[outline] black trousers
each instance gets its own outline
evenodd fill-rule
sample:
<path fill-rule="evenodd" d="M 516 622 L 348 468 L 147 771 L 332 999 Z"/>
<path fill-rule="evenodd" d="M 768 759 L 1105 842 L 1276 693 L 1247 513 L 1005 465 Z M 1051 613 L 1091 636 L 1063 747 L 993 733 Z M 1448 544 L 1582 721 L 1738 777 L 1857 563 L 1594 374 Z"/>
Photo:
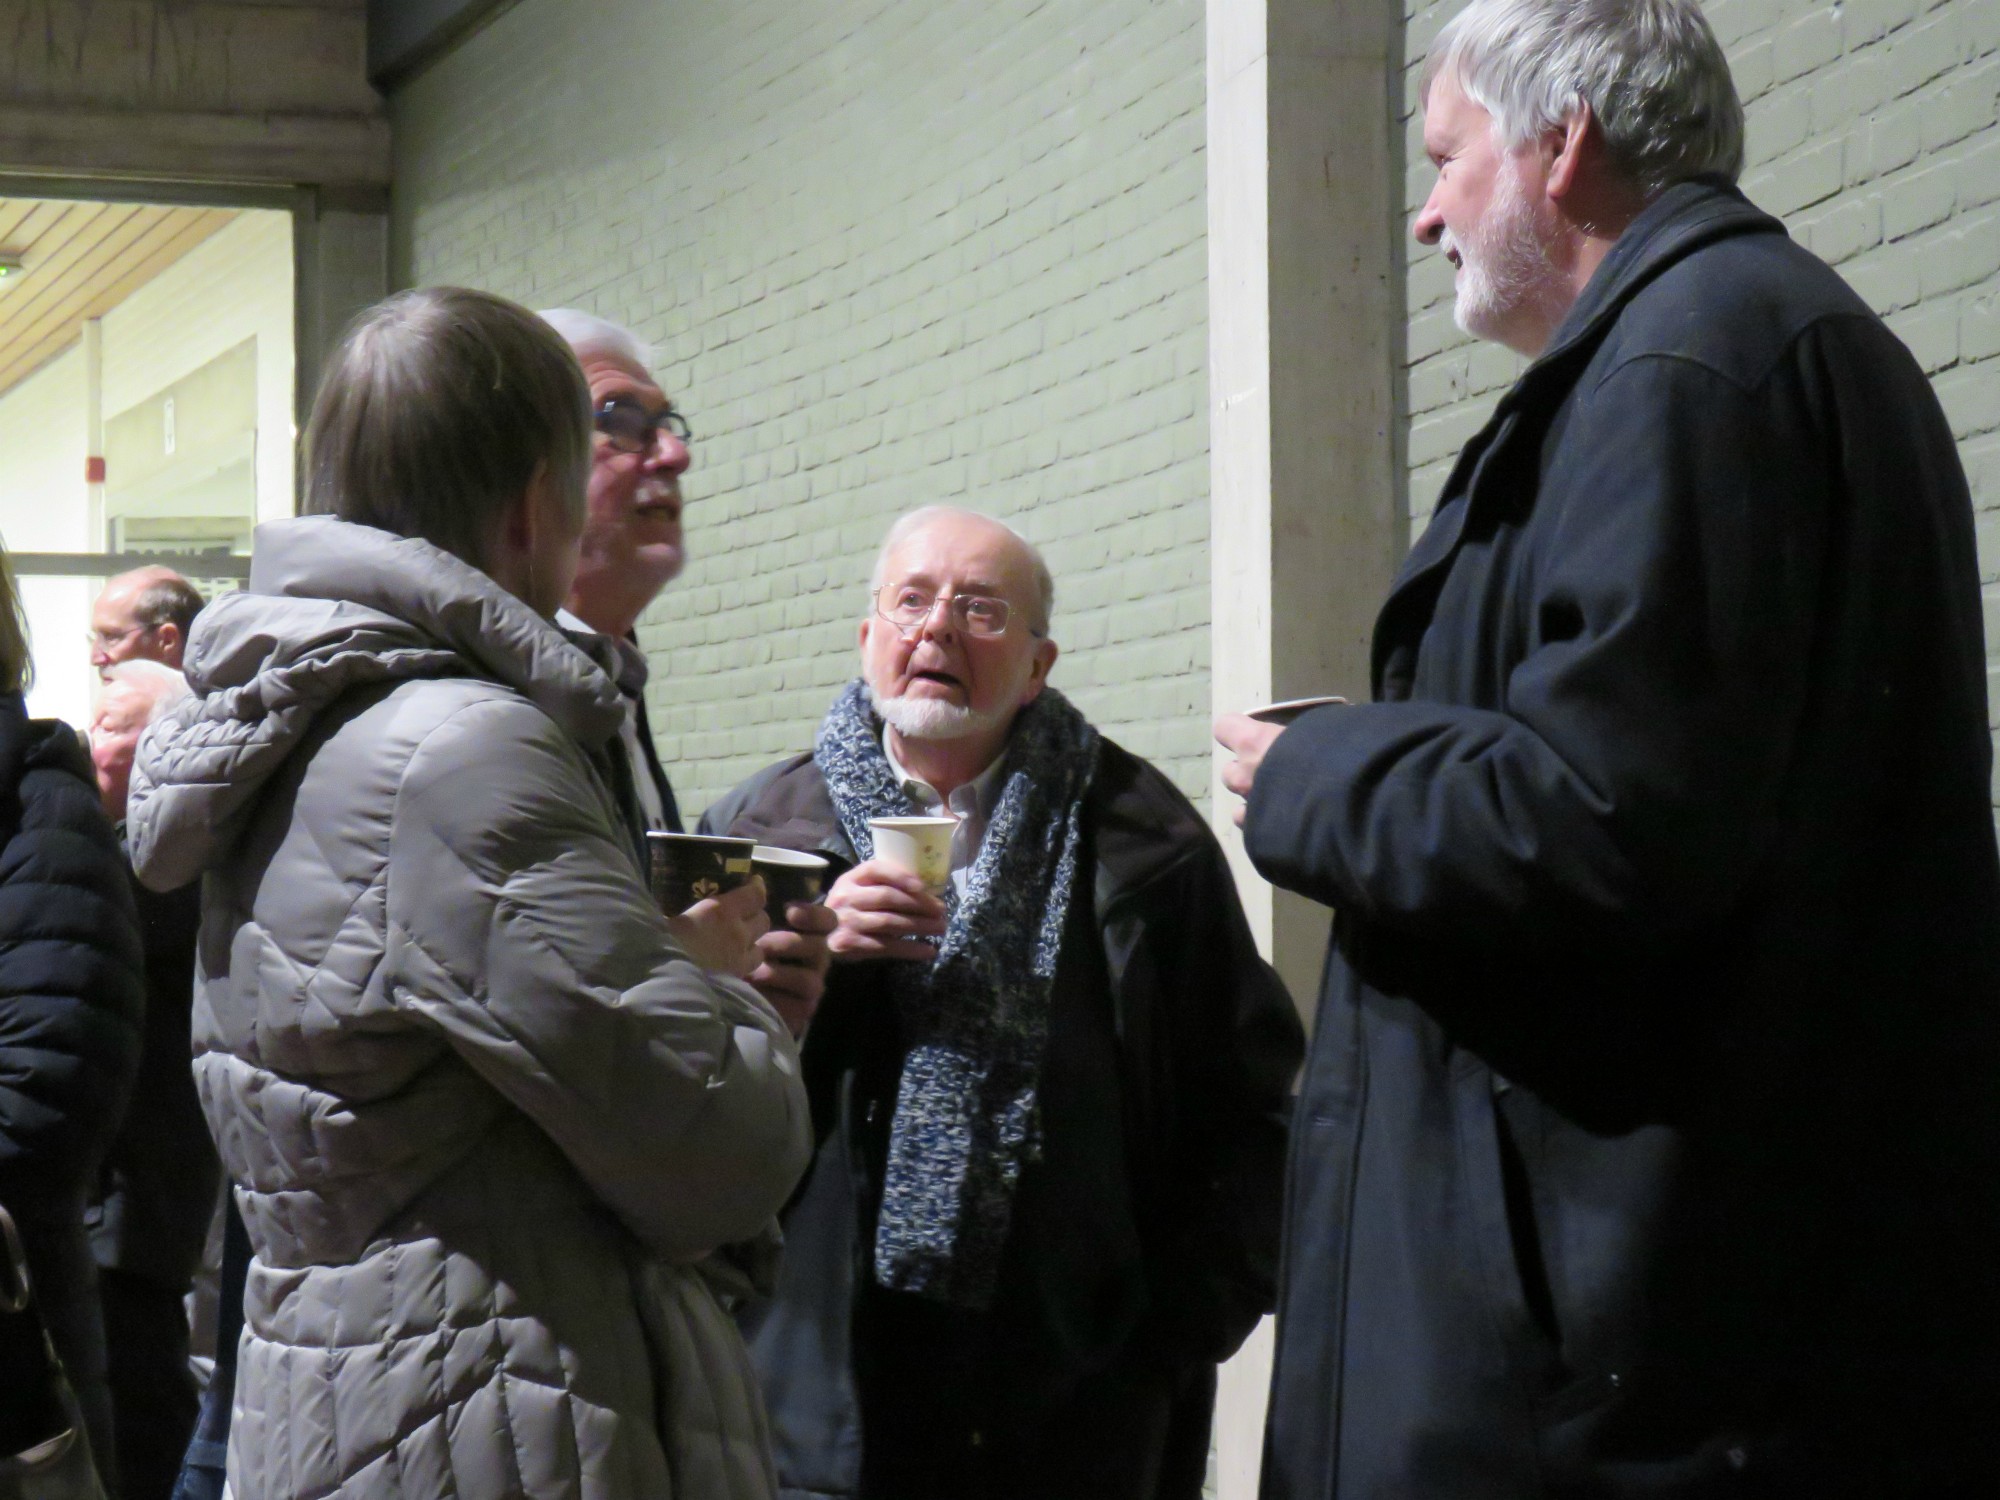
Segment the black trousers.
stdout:
<path fill-rule="evenodd" d="M 914 1299 L 871 1291 L 863 1297 L 856 1329 L 856 1370 L 862 1414 L 862 1500 L 1199 1500 L 1205 1479 L 1215 1388 L 1215 1367 L 1170 1360 L 1139 1339 L 1106 1368 L 1050 1389 L 1025 1371 L 1010 1379 L 974 1318 L 930 1308 Z"/>
<path fill-rule="evenodd" d="M 169 1500 L 198 1414 L 198 1390 L 189 1365 L 189 1332 L 182 1293 L 128 1273 L 100 1268 L 98 1275 L 105 1330 L 108 1380 L 112 1403 L 121 1500 Z"/>

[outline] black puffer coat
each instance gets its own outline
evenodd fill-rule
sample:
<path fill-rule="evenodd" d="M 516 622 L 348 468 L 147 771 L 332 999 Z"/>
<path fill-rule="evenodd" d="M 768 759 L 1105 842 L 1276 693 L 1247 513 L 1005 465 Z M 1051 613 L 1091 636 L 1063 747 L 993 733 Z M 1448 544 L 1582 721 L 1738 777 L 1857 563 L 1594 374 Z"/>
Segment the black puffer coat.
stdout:
<path fill-rule="evenodd" d="M 143 1000 L 142 961 L 126 870 L 113 830 L 99 805 L 91 767 L 72 728 L 57 721 L 29 721 L 20 694 L 0 696 L 0 1199 L 21 1226 L 42 1311 L 101 1441 L 103 1349 L 83 1223 L 84 1201 L 124 1111 L 138 1061 Z"/>

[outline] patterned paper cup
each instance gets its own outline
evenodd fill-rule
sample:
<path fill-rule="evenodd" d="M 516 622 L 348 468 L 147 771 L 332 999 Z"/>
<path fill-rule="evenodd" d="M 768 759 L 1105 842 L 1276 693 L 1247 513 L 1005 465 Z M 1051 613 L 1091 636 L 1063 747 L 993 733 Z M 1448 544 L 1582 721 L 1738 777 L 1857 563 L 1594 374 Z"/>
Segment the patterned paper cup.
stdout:
<path fill-rule="evenodd" d="M 753 873 L 754 840 L 656 832 L 647 835 L 650 858 L 650 880 L 653 897 L 665 915 L 678 915 L 700 900 L 730 891 L 746 883 Z"/>
<path fill-rule="evenodd" d="M 819 855 L 759 844 L 754 847 L 753 861 L 755 872 L 764 882 L 767 893 L 767 911 L 773 930 L 790 930 L 785 911 L 789 904 L 818 901 L 824 889 L 829 862 Z"/>

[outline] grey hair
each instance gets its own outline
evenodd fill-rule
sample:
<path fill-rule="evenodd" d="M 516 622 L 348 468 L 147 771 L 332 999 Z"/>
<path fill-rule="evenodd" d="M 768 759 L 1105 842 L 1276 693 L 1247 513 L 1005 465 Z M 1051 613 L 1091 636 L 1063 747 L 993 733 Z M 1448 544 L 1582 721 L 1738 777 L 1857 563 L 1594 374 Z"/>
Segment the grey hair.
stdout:
<path fill-rule="evenodd" d="M 161 568 L 159 575 L 139 588 L 132 600 L 132 619 L 151 630 L 169 622 L 178 625 L 183 641 L 205 602 L 201 594 L 185 577 Z"/>
<path fill-rule="evenodd" d="M 902 542 L 934 522 L 948 518 L 975 519 L 997 527 L 1015 539 L 1023 548 L 1030 561 L 1037 595 L 1034 605 L 1036 632 L 1047 634 L 1055 605 L 1055 586 L 1053 577 L 1039 548 L 1015 528 L 995 517 L 965 508 L 945 505 L 930 505 L 906 513 L 892 524 L 877 554 L 871 573 L 870 596 L 880 592 L 889 553 Z"/>
<path fill-rule="evenodd" d="M 134 658 L 114 663 L 105 668 L 102 675 L 107 682 L 131 687 L 145 698 L 148 705 L 145 724 L 149 726 L 160 719 L 168 709 L 192 693 L 187 680 L 181 672 L 155 660 Z"/>
<path fill-rule="evenodd" d="M 485 292 L 437 286 L 398 293 L 357 316 L 328 364 L 305 436 L 304 509 L 430 542 L 478 568 L 488 568 L 509 507 L 520 500 L 538 469 L 545 466 L 556 495 L 575 524 L 582 523 L 592 450 L 589 391 L 576 357 L 551 327 L 523 307 Z"/>
<path fill-rule="evenodd" d="M 1582 104 L 1588 106 L 1601 131 L 1614 169 L 1649 196 L 1690 177 L 1713 174 L 1735 182 L 1744 161 L 1744 114 L 1725 55 L 1695 0 L 1474 0 L 1442 29 L 1429 51 L 1420 82 L 1424 100 L 1439 75 L 1452 76 L 1467 98 L 1491 113 L 1498 140 L 1516 150 L 1547 130 L 1561 128 Z"/>
<path fill-rule="evenodd" d="M 570 308 L 543 309 L 536 314 L 554 329 L 568 343 L 579 360 L 593 354 L 612 356 L 648 372 L 652 370 L 653 351 L 650 345 L 624 326 L 594 314 Z"/>

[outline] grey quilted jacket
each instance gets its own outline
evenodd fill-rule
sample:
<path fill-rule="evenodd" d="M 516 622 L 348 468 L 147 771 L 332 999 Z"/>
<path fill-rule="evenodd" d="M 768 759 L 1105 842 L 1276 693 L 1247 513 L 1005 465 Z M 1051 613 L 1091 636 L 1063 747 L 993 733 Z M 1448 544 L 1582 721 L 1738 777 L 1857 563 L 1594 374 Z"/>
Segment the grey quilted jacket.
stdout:
<path fill-rule="evenodd" d="M 486 576 L 429 545 L 322 516 L 261 527 L 249 589 L 204 611 L 186 657 L 196 696 L 147 733 L 134 774 L 129 832 L 141 879 L 161 889 L 206 874 L 193 1042 L 199 1089 L 254 1246 L 229 1466 L 236 1497 L 421 1496 L 764 1500 L 774 1489 L 756 1387 L 704 1256 L 764 1231 L 807 1162 L 808 1116 L 792 1045 L 776 1014 L 749 988 L 704 974 L 678 950 L 648 898 L 597 763 L 623 712 L 616 687 L 575 646 Z"/>

